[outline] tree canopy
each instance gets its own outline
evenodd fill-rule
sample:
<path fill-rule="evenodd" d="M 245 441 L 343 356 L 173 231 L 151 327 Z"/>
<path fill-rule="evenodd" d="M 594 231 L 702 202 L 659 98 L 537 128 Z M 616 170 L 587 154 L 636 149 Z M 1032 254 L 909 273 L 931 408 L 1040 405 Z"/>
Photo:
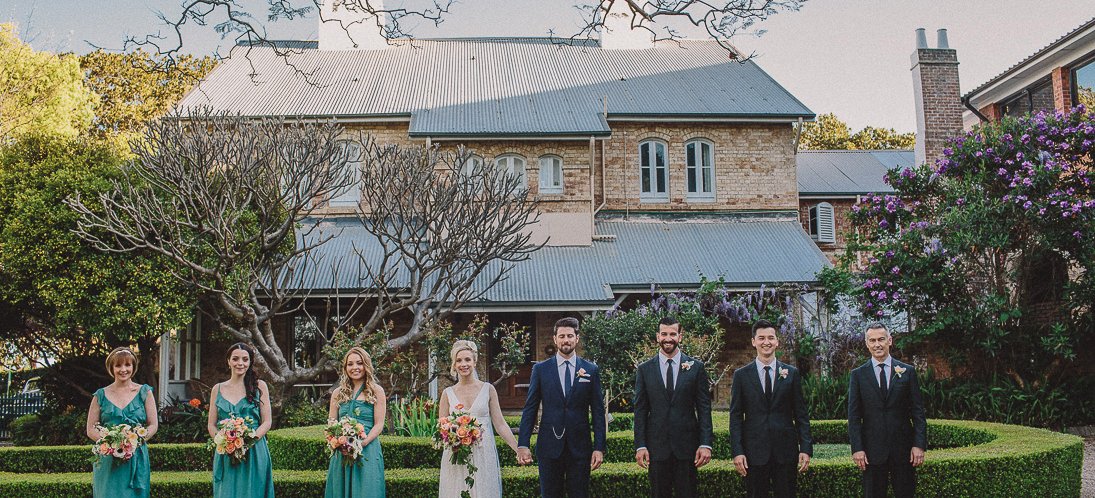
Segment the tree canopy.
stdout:
<path fill-rule="evenodd" d="M 832 113 L 819 115 L 814 123 L 804 123 L 799 146 L 800 150 L 869 150 L 892 149 L 912 149 L 915 143 L 915 133 L 899 133 L 891 128 L 880 128 L 868 126 L 857 132 L 853 133 L 848 125 Z"/>

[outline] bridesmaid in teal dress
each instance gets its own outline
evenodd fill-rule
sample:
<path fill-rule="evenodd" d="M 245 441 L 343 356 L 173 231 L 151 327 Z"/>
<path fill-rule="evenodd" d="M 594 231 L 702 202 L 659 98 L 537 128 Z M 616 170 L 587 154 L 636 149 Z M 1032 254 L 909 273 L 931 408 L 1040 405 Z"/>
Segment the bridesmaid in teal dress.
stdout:
<path fill-rule="evenodd" d="M 330 459 L 324 498 L 382 498 L 386 496 L 383 456 L 378 438 L 385 424 L 386 408 L 386 395 L 374 377 L 374 369 L 369 354 L 361 347 L 352 347 L 343 358 L 343 369 L 337 390 L 333 393 L 329 408 L 329 417 L 332 422 L 346 416 L 353 418 L 363 425 L 366 432 L 362 453 L 354 463 L 346 464 L 341 453 L 335 451 Z"/>
<path fill-rule="evenodd" d="M 252 426 L 259 439 L 248 451 L 243 461 L 234 464 L 228 455 L 214 454 L 213 469 L 213 496 L 217 498 L 275 498 L 272 476 L 272 463 L 265 435 L 271 429 L 271 412 L 268 388 L 265 382 L 257 379 L 252 364 L 255 352 L 251 346 L 237 342 L 228 348 L 227 359 L 231 374 L 230 379 L 213 387 L 209 396 L 216 409 L 210 409 L 207 427 L 211 437 L 216 435 L 218 421 L 232 417 L 250 417 L 254 422 Z"/>
<path fill-rule="evenodd" d="M 138 361 L 131 349 L 122 347 L 114 349 L 107 357 L 105 364 L 108 372 L 114 379 L 113 383 L 96 391 L 92 399 L 86 424 L 86 435 L 94 441 L 102 437 L 97 426 L 107 427 L 122 424 L 143 427 L 146 432 L 144 436 L 146 441 L 154 435 L 158 428 L 156 406 L 151 387 L 133 382 L 132 378 L 137 369 Z M 110 457 L 99 457 L 93 468 L 93 494 L 95 498 L 148 498 L 150 490 L 150 466 L 147 446 L 141 445 L 127 462 Z"/>

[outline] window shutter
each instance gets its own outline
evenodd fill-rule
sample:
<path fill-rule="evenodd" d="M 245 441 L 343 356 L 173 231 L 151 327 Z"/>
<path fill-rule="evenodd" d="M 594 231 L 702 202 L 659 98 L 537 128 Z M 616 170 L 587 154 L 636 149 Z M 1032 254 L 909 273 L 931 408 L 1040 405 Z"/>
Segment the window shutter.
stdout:
<path fill-rule="evenodd" d="M 823 243 L 835 243 L 835 221 L 834 210 L 831 204 L 824 202 L 816 205 L 817 219 L 817 241 Z"/>

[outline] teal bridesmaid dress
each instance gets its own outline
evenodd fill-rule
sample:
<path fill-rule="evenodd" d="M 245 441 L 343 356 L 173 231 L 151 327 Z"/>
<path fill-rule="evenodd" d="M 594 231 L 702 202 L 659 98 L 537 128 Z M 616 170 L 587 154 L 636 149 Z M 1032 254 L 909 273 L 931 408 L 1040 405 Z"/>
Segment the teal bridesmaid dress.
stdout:
<path fill-rule="evenodd" d="M 244 460 L 238 463 L 233 463 L 230 456 L 214 453 L 213 470 L 213 496 L 219 498 L 275 498 L 272 476 L 272 464 L 269 449 L 264 436 L 252 446 Z M 251 428 L 256 429 L 262 420 L 258 404 L 250 402 L 246 396 L 233 405 L 222 397 L 218 388 L 216 404 L 218 421 L 233 417 L 250 417 L 254 422 Z"/>
<path fill-rule="evenodd" d="M 363 450 L 357 461 L 348 465 L 344 463 L 342 454 L 336 451 L 330 459 L 324 498 L 382 498 L 386 496 L 384 473 L 384 462 L 379 440 L 374 438 Z M 358 388 L 350 400 L 339 404 L 338 418 L 349 416 L 362 424 L 366 433 L 373 429 L 374 423 L 374 404 L 357 399 L 362 388 Z"/>
<path fill-rule="evenodd" d="M 150 469 L 147 445 L 141 445 L 127 462 L 108 457 L 101 456 L 93 468 L 93 498 L 148 498 L 150 489 Z M 104 426 L 127 424 L 134 426 L 145 426 L 147 421 L 145 401 L 152 391 L 150 386 L 142 385 L 137 395 L 124 407 L 115 406 L 107 397 L 102 387 L 94 393 L 100 408 L 100 424 Z"/>

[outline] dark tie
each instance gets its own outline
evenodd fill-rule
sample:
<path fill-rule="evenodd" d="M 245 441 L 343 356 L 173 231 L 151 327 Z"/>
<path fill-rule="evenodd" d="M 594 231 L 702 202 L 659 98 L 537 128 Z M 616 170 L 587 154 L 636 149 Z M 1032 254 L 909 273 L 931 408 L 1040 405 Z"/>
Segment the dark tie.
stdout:
<path fill-rule="evenodd" d="M 771 397 L 772 391 L 772 383 L 770 373 L 772 367 L 768 366 L 764 367 L 765 374 L 765 378 L 764 389 L 766 397 Z"/>
<path fill-rule="evenodd" d="M 571 391 L 572 384 L 571 381 L 571 374 L 570 361 L 565 359 L 564 384 L 564 397 L 569 398 Z"/>
<path fill-rule="evenodd" d="M 669 398 L 673 398 L 675 384 L 674 380 L 673 367 L 673 360 L 668 358 L 667 362 L 666 377 L 666 390 Z"/>
<path fill-rule="evenodd" d="M 878 365 L 880 371 L 879 382 L 881 393 L 884 398 L 888 398 L 888 378 L 886 374 L 886 365 L 883 363 Z"/>

